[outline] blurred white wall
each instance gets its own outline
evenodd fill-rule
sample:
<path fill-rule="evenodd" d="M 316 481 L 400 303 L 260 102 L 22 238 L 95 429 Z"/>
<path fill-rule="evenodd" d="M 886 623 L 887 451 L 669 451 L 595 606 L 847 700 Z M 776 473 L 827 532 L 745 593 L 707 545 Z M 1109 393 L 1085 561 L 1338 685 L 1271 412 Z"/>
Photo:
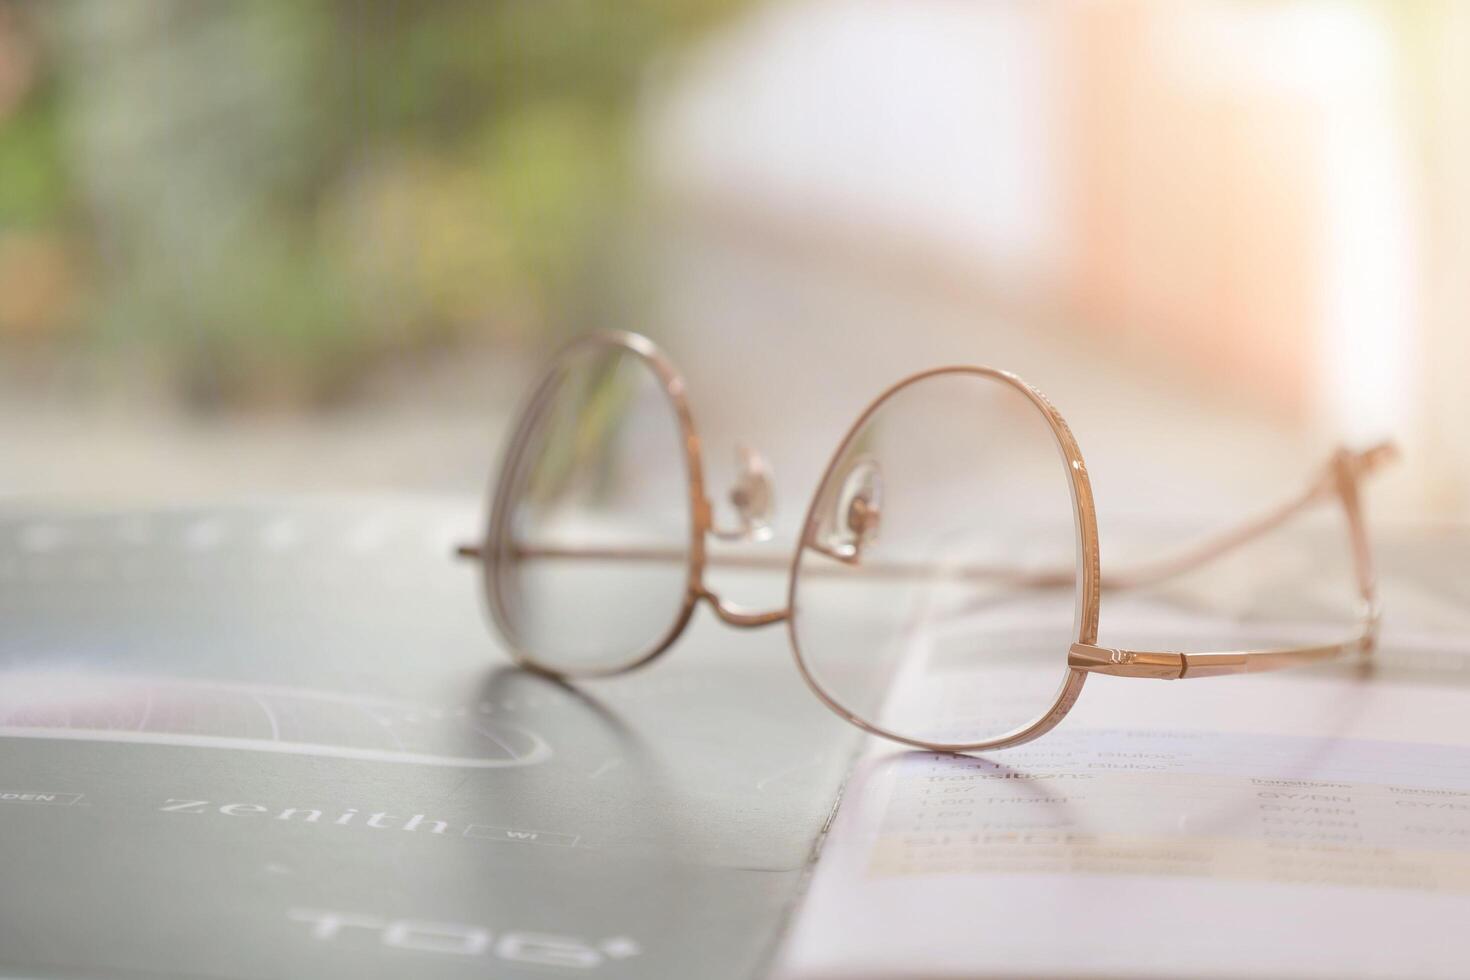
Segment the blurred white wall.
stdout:
<path fill-rule="evenodd" d="M 1446 301 L 1426 302 L 1425 197 L 1391 10 L 1360 3 L 957 4 L 937 1 L 796 0 L 763 5 L 656 79 L 647 109 L 646 167 L 667 220 L 663 321 L 683 351 L 698 406 L 721 434 L 773 428 L 804 489 L 826 448 L 865 399 L 906 371 L 953 359 L 1011 368 L 1049 392 L 1067 415 L 1122 511 L 1196 513 L 1287 488 L 1336 441 L 1396 436 L 1410 456 L 1381 492 L 1386 511 L 1419 518 L 1463 511 L 1466 447 L 1449 449 L 1432 380 L 1446 357 L 1470 368 L 1459 331 L 1434 324 Z"/>

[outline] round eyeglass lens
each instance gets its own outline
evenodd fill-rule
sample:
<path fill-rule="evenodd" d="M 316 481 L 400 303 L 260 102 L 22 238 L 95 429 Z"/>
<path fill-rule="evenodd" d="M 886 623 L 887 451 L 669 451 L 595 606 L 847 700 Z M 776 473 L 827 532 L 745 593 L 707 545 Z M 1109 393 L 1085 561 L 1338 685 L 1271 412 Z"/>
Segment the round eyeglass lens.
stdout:
<path fill-rule="evenodd" d="M 1062 694 L 1070 645 L 1077 640 L 1082 600 L 1079 585 L 1079 538 L 1069 467 L 1048 418 L 1020 385 L 1006 376 L 976 369 L 948 369 L 920 376 L 888 392 L 870 408 L 841 444 L 815 496 L 803 530 L 791 585 L 791 634 L 799 662 L 811 683 L 837 710 L 902 741 L 948 748 L 977 747 L 1025 730 L 1050 714 Z"/>
<path fill-rule="evenodd" d="M 536 391 L 522 419 L 498 488 L 485 577 L 497 623 L 520 654 L 544 669 L 567 674 L 608 672 L 634 665 L 662 645 L 681 619 L 687 596 L 692 528 L 683 433 L 671 396 L 652 364 L 633 350 L 616 344 L 582 343 L 565 352 Z"/>

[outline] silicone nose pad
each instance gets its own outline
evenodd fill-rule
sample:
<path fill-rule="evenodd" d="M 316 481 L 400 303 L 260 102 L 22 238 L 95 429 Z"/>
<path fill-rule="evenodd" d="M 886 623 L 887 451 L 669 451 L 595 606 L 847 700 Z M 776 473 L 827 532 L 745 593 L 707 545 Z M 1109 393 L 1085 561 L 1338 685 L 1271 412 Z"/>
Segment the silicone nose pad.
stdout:
<path fill-rule="evenodd" d="M 863 548 L 877 540 L 881 523 L 883 484 L 881 467 L 875 459 L 863 457 L 855 461 L 849 469 L 832 501 L 832 508 L 823 521 L 822 534 L 823 550 L 833 557 L 855 563 L 861 559 Z"/>
<path fill-rule="evenodd" d="M 738 446 L 737 451 L 738 477 L 728 497 L 739 516 L 743 534 L 759 539 L 768 534 L 774 510 L 774 490 L 770 467 L 759 454 L 745 446 Z"/>

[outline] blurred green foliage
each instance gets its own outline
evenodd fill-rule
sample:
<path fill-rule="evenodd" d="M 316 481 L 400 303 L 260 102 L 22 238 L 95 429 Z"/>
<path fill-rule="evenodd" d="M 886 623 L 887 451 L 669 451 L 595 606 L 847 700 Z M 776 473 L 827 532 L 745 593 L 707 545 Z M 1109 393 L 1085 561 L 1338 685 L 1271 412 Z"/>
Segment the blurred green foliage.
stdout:
<path fill-rule="evenodd" d="M 344 393 L 374 363 L 408 350 L 483 338 L 518 343 L 569 331 L 604 313 L 606 282 L 632 218 L 629 159 L 633 115 L 650 65 L 714 24 L 740 0 L 343 0 L 198 3 L 191 0 L 0 0 L 0 293 L 20 289 L 22 300 L 0 301 L 0 345 L 81 345 L 160 360 L 194 404 L 327 399 Z"/>
<path fill-rule="evenodd" d="M 0 129 L 0 203 L 0 226 L 46 226 L 60 217 L 66 196 L 65 179 L 57 133 L 54 93 L 44 92 L 21 105 Z"/>

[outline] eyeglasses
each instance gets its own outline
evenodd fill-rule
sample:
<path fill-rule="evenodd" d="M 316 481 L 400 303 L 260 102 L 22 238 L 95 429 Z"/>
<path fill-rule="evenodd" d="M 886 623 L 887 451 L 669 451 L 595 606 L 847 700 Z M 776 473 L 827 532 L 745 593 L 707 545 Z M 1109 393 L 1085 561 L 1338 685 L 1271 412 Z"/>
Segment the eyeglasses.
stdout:
<path fill-rule="evenodd" d="M 1304 490 L 1267 514 L 1163 560 L 1105 576 L 1100 571 L 1096 514 L 1086 465 L 1067 423 L 1042 394 L 1012 374 L 983 367 L 941 367 L 905 377 L 876 397 L 842 438 L 812 496 L 790 561 L 747 552 L 712 557 L 709 541 L 760 542 L 770 537 L 773 493 L 769 469 L 757 454 L 741 449 L 730 501 L 734 524 L 718 524 L 706 491 L 700 444 L 679 371 L 650 340 L 631 333 L 597 333 L 568 344 L 532 391 L 510 439 L 492 496 L 486 537 L 457 551 L 480 562 L 490 615 L 517 663 L 562 679 L 614 674 L 645 665 L 674 644 L 702 600 L 731 627 L 761 627 L 784 622 L 802 678 L 828 707 L 863 730 L 915 747 L 954 752 L 1004 748 L 1033 740 L 1056 726 L 1075 704 L 1090 673 L 1139 678 L 1188 679 L 1270 670 L 1372 651 L 1379 619 L 1370 549 L 1358 490 L 1364 477 L 1397 456 L 1388 443 L 1360 452 L 1340 450 Z M 1194 653 L 1120 649 L 1098 645 L 1100 591 L 1152 585 L 1204 565 L 1271 531 L 1314 504 L 1333 502 L 1345 517 L 1357 608 L 1351 634 L 1339 642 L 1273 649 Z M 789 567 L 786 607 L 754 612 L 725 601 L 705 580 L 710 565 L 736 570 Z"/>

